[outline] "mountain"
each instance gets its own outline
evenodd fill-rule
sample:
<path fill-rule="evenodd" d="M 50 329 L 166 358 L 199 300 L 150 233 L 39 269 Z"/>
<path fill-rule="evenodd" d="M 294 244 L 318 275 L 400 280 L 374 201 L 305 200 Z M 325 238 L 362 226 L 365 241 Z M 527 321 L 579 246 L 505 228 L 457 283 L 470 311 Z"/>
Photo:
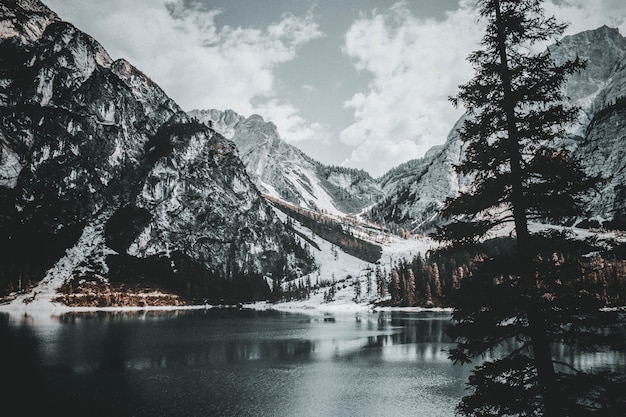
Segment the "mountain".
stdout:
<path fill-rule="evenodd" d="M 273 124 L 256 115 L 245 118 L 230 110 L 194 110 L 188 115 L 207 124 L 236 143 L 249 175 L 262 192 L 302 207 L 334 213 L 355 213 L 368 208 L 366 216 L 376 222 L 396 225 L 413 232 L 427 231 L 439 223 L 438 212 L 446 199 L 471 183 L 471 178 L 459 178 L 452 168 L 462 159 L 463 147 L 457 132 L 465 115 L 453 127 L 444 144 L 433 148 L 421 159 L 413 160 L 394 168 L 375 181 L 360 171 L 324 166 L 282 140 Z M 589 61 L 586 69 L 570 77 L 565 87 L 565 94 L 570 104 L 579 106 L 581 110 L 578 122 L 570 128 L 568 137 L 563 139 L 562 146 L 574 152 L 582 161 L 588 174 L 601 176 L 607 179 L 603 187 L 590 197 L 588 202 L 589 218 L 573 220 L 582 226 L 626 227 L 626 180 L 626 160 L 624 156 L 626 79 L 626 39 L 615 29 L 604 27 L 565 37 L 557 44 L 550 47 L 550 52 L 557 62 L 579 56 Z"/>
<path fill-rule="evenodd" d="M 395 224 L 412 232 L 427 229 L 434 222 L 446 196 L 453 195 L 460 189 L 459 179 L 453 169 L 453 165 L 459 161 L 461 156 L 461 143 L 454 128 L 449 136 L 445 145 L 441 147 L 436 147 L 427 153 L 423 158 L 410 161 L 391 170 L 382 176 L 381 180 L 386 196 L 381 202 L 373 206 L 367 214 L 369 218 L 377 222 Z"/>
<path fill-rule="evenodd" d="M 375 202 L 383 195 L 377 182 L 362 170 L 323 165 L 309 157 L 297 148 L 282 140 L 274 123 L 266 122 L 260 115 L 252 115 L 246 118 L 237 114 L 231 110 L 222 111 L 212 109 L 189 111 L 189 116 L 206 124 L 230 139 L 236 144 L 247 171 L 253 181 L 262 192 L 301 207 L 333 214 L 351 214 L 358 213 Z"/>
<path fill-rule="evenodd" d="M 582 226 L 601 226 L 626 228 L 626 100 L 626 40 L 617 29 L 604 27 L 565 37 L 557 44 L 548 48 L 557 62 L 577 56 L 589 60 L 586 69 L 570 77 L 565 85 L 565 92 L 570 103 L 582 107 L 578 123 L 570 129 L 568 137 L 563 139 L 562 146 L 571 150 L 582 162 L 588 174 L 601 176 L 607 180 L 589 199 L 587 206 L 590 213 L 589 218 L 573 220 Z M 370 210 L 369 217 L 380 222 L 392 222 L 411 231 L 427 231 L 440 221 L 436 215 L 446 198 L 454 196 L 460 188 L 472 184 L 469 178 L 459 178 L 452 167 L 461 160 L 463 146 L 456 131 L 462 122 L 464 116 L 455 124 L 443 146 L 434 148 L 421 159 L 412 161 L 394 169 L 383 176 L 380 183 L 387 196 Z"/>
<path fill-rule="evenodd" d="M 600 176 L 608 180 L 589 198 L 588 208 L 592 216 L 584 223 L 593 226 L 604 225 L 613 228 L 626 229 L 626 62 L 626 40 L 617 29 L 604 26 L 592 31 L 588 31 L 564 38 L 552 53 L 560 59 L 566 59 L 577 54 L 588 61 L 587 68 L 570 79 L 566 87 L 568 95 L 574 102 L 582 107 L 582 115 L 578 134 L 582 137 L 574 153 L 582 160 L 588 174 Z"/>
<path fill-rule="evenodd" d="M 297 275 L 312 268 L 310 255 L 298 245 L 293 231 L 285 227 L 250 180 L 233 143 L 205 125 L 192 120 L 150 78 L 124 60 L 113 60 L 97 41 L 63 20 L 37 0 L 11 0 L 0 3 L 0 238 L 4 252 L 0 262 L 0 289 L 17 289 L 26 281 L 101 280 L 112 282 L 154 282 L 186 296 L 218 299 L 231 297 L 244 298 L 266 297 L 269 287 L 264 277 Z"/>

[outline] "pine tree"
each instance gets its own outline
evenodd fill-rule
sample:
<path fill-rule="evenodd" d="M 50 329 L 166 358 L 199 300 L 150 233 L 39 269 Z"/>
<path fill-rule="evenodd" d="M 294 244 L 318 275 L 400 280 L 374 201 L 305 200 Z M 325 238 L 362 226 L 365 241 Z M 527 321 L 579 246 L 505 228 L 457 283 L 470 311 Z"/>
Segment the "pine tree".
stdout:
<path fill-rule="evenodd" d="M 355 279 L 353 284 L 354 288 L 354 298 L 353 300 L 356 304 L 357 303 L 361 301 L 361 283 L 359 279 Z"/>
<path fill-rule="evenodd" d="M 386 287 L 385 272 L 381 270 L 379 266 L 377 266 L 375 272 L 377 288 L 378 295 L 380 298 L 384 298 L 386 294 Z"/>
<path fill-rule="evenodd" d="M 416 305 L 416 297 L 415 291 L 416 293 L 415 278 L 414 273 L 410 267 L 408 267 L 407 276 L 407 281 L 405 286 L 406 290 L 406 297 L 408 306 L 412 306 Z"/>
<path fill-rule="evenodd" d="M 433 307 L 433 303 L 432 296 L 431 288 L 429 283 L 427 280 L 425 287 L 425 295 L 426 299 L 425 306 L 428 307 Z"/>
<path fill-rule="evenodd" d="M 432 269 L 432 278 L 435 289 L 435 294 L 438 299 L 442 297 L 442 287 L 441 283 L 440 278 L 439 268 L 437 263 L 434 263 Z"/>
<path fill-rule="evenodd" d="M 394 267 L 392 270 L 392 274 L 391 279 L 389 285 L 389 293 L 392 297 L 392 301 L 394 304 L 398 304 L 400 300 L 401 295 L 400 286 L 400 278 L 397 269 Z"/>
<path fill-rule="evenodd" d="M 562 34 L 565 25 L 557 23 L 554 17 L 545 17 L 539 0 L 477 0 L 480 14 L 487 24 L 481 49 L 471 54 L 469 58 L 477 73 L 451 100 L 455 105 L 464 104 L 468 114 L 458 134 L 466 145 L 464 159 L 456 171 L 474 179 L 472 188 L 447 201 L 443 214 L 452 221 L 438 230 L 437 237 L 449 243 L 447 250 L 476 249 L 490 234 L 508 225 L 513 231 L 514 245 L 495 256 L 477 258 L 473 271 L 464 280 L 454 299 L 453 324 L 449 331 L 458 344 L 449 354 L 455 362 L 469 362 L 488 353 L 503 352 L 500 356 L 477 367 L 470 378 L 472 394 L 464 398 L 457 410 L 468 416 L 516 416 L 617 415 L 625 400 L 611 397 L 607 393 L 624 381 L 618 375 L 591 375 L 580 369 L 575 370 L 554 360 L 551 349 L 557 342 L 581 350 L 615 347 L 624 341 L 606 329 L 617 325 L 617 314 L 599 309 L 601 305 L 583 285 L 579 258 L 589 248 L 581 242 L 572 242 L 562 233 L 529 231 L 529 222 L 536 219 L 549 220 L 573 217 L 582 213 L 581 196 L 596 180 L 585 175 L 579 163 L 564 149 L 558 147 L 558 139 L 564 136 L 566 125 L 575 120 L 579 109 L 563 105 L 562 86 L 566 77 L 585 65 L 578 58 L 556 65 L 549 52 L 534 54 L 531 49 L 538 43 L 551 40 Z M 519 346 L 510 352 L 504 348 L 513 340 Z M 582 391 L 576 384 L 588 384 Z"/>

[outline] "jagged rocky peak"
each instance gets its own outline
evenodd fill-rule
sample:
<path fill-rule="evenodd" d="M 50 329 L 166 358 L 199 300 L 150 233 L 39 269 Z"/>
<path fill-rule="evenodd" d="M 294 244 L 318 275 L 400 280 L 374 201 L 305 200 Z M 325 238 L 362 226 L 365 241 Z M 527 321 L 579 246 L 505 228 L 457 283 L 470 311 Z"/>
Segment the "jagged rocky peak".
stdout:
<path fill-rule="evenodd" d="M 235 296 L 217 293 L 254 286 L 257 296 L 268 288 L 263 276 L 278 278 L 311 268 L 309 257 L 272 211 L 248 177 L 234 144 L 207 126 L 186 115 L 148 76 L 124 60 L 113 61 L 97 41 L 65 22 L 36 1 L 3 2 L 0 17 L 0 78 L 0 238 L 11 250 L 0 262 L 0 285 L 9 287 L 15 270 L 25 270 L 26 278 L 36 280 L 47 274 L 54 279 L 99 277 L 114 280 L 154 280 L 190 296 L 214 297 Z"/>
<path fill-rule="evenodd" d="M 581 117 L 573 132 L 581 136 L 583 127 L 589 124 L 595 113 L 612 101 L 626 93 L 626 85 L 619 81 L 623 76 L 618 74 L 626 69 L 626 39 L 622 36 L 617 28 L 603 26 L 597 29 L 585 31 L 577 34 L 564 37 L 561 41 L 549 48 L 552 55 L 557 62 L 562 62 L 579 57 L 587 62 L 586 68 L 577 73 L 570 76 L 565 86 L 565 94 L 572 103 L 581 107 L 582 111 Z M 618 85 L 614 85 L 617 80 Z"/>
<path fill-rule="evenodd" d="M 261 115 L 253 113 L 250 117 L 244 118 L 234 126 L 234 133 L 232 139 L 237 145 L 242 153 L 248 155 L 259 163 L 261 156 L 272 157 L 289 160 L 295 163 L 303 159 L 309 160 L 308 156 L 304 155 L 299 149 L 283 140 L 276 125 L 270 121 L 265 121 Z M 250 174 L 260 175 L 263 168 L 259 167 Z M 248 158 L 241 156 L 245 163 Z"/>
<path fill-rule="evenodd" d="M 297 148 L 282 139 L 275 124 L 264 120 L 262 116 L 255 114 L 245 118 L 229 110 L 225 112 L 217 110 L 194 110 L 188 114 L 211 126 L 219 132 L 232 138 L 237 146 L 248 173 L 261 191 L 274 197 L 302 207 L 337 214 L 358 213 L 365 207 L 372 204 L 381 197 L 382 193 L 379 184 L 364 171 L 339 167 L 326 166 L 310 158 Z"/>
<path fill-rule="evenodd" d="M 233 138 L 240 146 L 245 143 L 251 146 L 260 142 L 269 143 L 281 143 L 281 145 L 287 145 L 287 142 L 283 141 L 281 138 L 276 125 L 270 121 L 266 122 L 262 116 L 257 114 L 253 114 L 241 121 L 238 125 L 235 134 L 238 136 Z M 290 150 L 296 147 L 284 147 Z"/>
<path fill-rule="evenodd" d="M 592 87 L 599 87 L 610 78 L 615 69 L 616 64 L 626 56 L 626 39 L 620 34 L 619 29 L 603 26 L 597 29 L 590 30 L 563 37 L 557 44 L 548 48 L 555 59 L 560 62 L 577 57 L 587 60 L 587 66 L 581 73 L 581 79 L 586 80 L 588 85 L 584 86 L 577 83 L 578 79 L 575 74 L 570 80 L 568 88 L 574 95 L 569 97 L 575 101 L 579 96 L 586 95 L 593 92 Z"/>
<path fill-rule="evenodd" d="M 56 64 L 63 68 L 77 67 L 83 79 L 88 78 L 96 65 L 107 66 L 113 61 L 101 45 L 88 35 L 78 30 L 71 24 L 61 21 L 57 15 L 44 5 L 37 1 L 22 1 L 10 1 L 0 6 L 0 18 L 2 22 L 0 29 L 0 39 L 22 46 L 36 42 L 48 44 L 54 49 L 48 52 L 48 57 L 57 55 L 59 58 Z M 70 54 L 61 55 L 57 54 L 62 47 Z"/>
<path fill-rule="evenodd" d="M 189 112 L 189 116 L 207 124 L 210 124 L 211 127 L 228 139 L 232 139 L 234 133 L 234 127 L 245 120 L 245 117 L 241 116 L 232 110 L 221 111 L 216 109 L 209 109 L 207 110 L 193 110 Z"/>

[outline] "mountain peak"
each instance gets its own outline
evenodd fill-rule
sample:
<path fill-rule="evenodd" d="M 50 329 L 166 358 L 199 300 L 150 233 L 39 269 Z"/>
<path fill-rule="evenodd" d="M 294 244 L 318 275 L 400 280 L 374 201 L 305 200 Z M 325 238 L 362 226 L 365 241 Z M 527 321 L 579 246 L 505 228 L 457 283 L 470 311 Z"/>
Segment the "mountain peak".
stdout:
<path fill-rule="evenodd" d="M 39 39 L 50 24 L 61 21 L 58 15 L 38 0 L 3 0 L 0 4 L 0 40 L 13 38 L 20 44 L 29 44 Z"/>
<path fill-rule="evenodd" d="M 614 38 L 623 38 L 619 30 L 619 28 L 615 27 L 610 27 L 606 25 L 602 25 L 602 26 L 594 30 L 590 30 L 587 32 L 593 32 L 605 34 L 606 36 Z M 584 33 L 586 32 L 581 32 Z"/>
<path fill-rule="evenodd" d="M 557 44 L 557 48 L 561 46 L 565 46 L 571 48 L 575 48 L 586 57 L 592 54 L 603 50 L 608 53 L 613 53 L 617 52 L 622 58 L 626 53 L 626 38 L 620 32 L 618 28 L 614 28 L 604 25 L 598 28 L 581 32 L 571 35 L 566 36 Z"/>
<path fill-rule="evenodd" d="M 27 270 L 29 281 L 42 280 L 51 290 L 74 278 L 121 282 L 130 279 L 140 283 L 155 279 L 162 285 L 192 298 L 232 296 L 229 285 L 238 290 L 249 285 L 251 297 L 264 297 L 269 288 L 264 277 L 276 277 L 308 271 L 312 266 L 308 253 L 297 245 L 296 238 L 281 222 L 250 180 L 232 142 L 215 133 L 214 129 L 186 116 L 172 99 L 145 74 L 125 60 L 112 61 L 105 49 L 93 38 L 60 18 L 37 0 L 2 0 L 0 7 L 0 50 L 12 59 L 2 59 L 0 102 L 3 114 L 0 125 L 0 193 L 2 226 L 0 236 L 3 247 L 11 246 L 10 252 L 0 260 L 0 270 Z M 11 276 L 1 276 L 0 290 L 13 285 Z"/>
<path fill-rule="evenodd" d="M 251 122 L 257 122 L 262 123 L 264 122 L 264 118 L 261 115 L 257 114 L 252 114 L 247 120 Z"/>
<path fill-rule="evenodd" d="M 45 5 L 39 0 L 3 0 L 4 5 L 3 9 L 6 10 L 12 9 L 15 10 L 21 10 L 25 12 L 36 13 L 43 13 L 56 16 L 58 20 L 58 16 L 52 10 Z"/>
<path fill-rule="evenodd" d="M 246 119 L 243 123 L 247 126 L 262 133 L 266 136 L 280 139 L 280 134 L 277 127 L 273 122 L 269 121 L 265 121 L 261 115 L 257 114 L 253 114 Z"/>
<path fill-rule="evenodd" d="M 245 118 L 231 111 L 205 110 L 194 110 L 188 114 L 211 126 L 222 135 L 232 139 L 238 148 L 249 175 L 262 192 L 295 205 L 306 208 L 325 211 L 332 214 L 358 213 L 365 207 L 378 200 L 381 194 L 380 187 L 366 172 L 353 169 L 326 166 L 310 158 L 297 148 L 281 139 L 276 125 L 255 114 Z"/>

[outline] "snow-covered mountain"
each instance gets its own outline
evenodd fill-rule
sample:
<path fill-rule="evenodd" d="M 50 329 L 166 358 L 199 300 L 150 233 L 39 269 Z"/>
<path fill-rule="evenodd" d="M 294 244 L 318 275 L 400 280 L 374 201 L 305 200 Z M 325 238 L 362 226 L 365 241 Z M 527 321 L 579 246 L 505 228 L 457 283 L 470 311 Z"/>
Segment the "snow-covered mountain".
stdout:
<path fill-rule="evenodd" d="M 395 224 L 411 231 L 426 231 L 438 222 L 438 213 L 446 198 L 453 196 L 460 188 L 471 184 L 471 179 L 458 177 L 452 168 L 462 158 L 462 144 L 457 133 L 463 117 L 455 124 L 443 145 L 432 148 L 423 158 L 402 164 L 375 180 L 359 171 L 324 166 L 282 140 L 274 125 L 255 115 L 245 118 L 230 110 L 194 110 L 189 114 L 235 141 L 250 177 L 264 193 L 307 208 L 335 213 L 353 213 L 372 205 L 367 217 L 378 222 Z M 591 219 L 578 219 L 590 225 L 626 226 L 626 169 L 624 154 L 626 135 L 624 126 L 626 107 L 623 99 L 626 95 L 626 40 L 617 29 L 604 27 L 566 37 L 549 49 L 557 62 L 579 56 L 589 61 L 586 69 L 570 77 L 566 85 L 566 95 L 571 103 L 581 107 L 580 117 L 562 144 L 581 158 L 589 174 L 602 176 L 610 180 L 589 201 Z"/>
<path fill-rule="evenodd" d="M 192 120 L 147 76 L 124 60 L 113 61 L 98 41 L 65 22 L 38 0 L 13 0 L 0 3 L 0 238 L 4 249 L 0 264 L 0 284 L 10 287 L 29 280 L 61 280 L 75 278 L 104 278 L 121 281 L 156 281 L 187 296 L 224 297 L 241 287 L 236 281 L 243 278 L 249 288 L 266 286 L 263 276 L 284 276 L 310 270 L 310 258 L 297 243 L 292 231 L 287 230 L 250 180 L 233 143 L 205 125 Z"/>
<path fill-rule="evenodd" d="M 383 195 L 377 182 L 365 172 L 360 170 L 324 165 L 310 158 L 297 148 L 282 140 L 274 123 L 264 121 L 260 115 L 253 115 L 247 118 L 239 115 L 231 110 L 221 111 L 213 110 L 196 110 L 189 112 L 189 116 L 203 122 L 230 139 L 237 145 L 241 157 L 252 180 L 262 192 L 302 207 L 334 214 L 353 214 L 374 203 Z"/>
<path fill-rule="evenodd" d="M 563 38 L 559 44 L 550 47 L 551 52 L 557 61 L 573 58 L 577 55 L 589 61 L 586 69 L 572 76 L 566 84 L 566 94 L 570 102 L 581 107 L 581 116 L 578 122 L 571 130 L 563 145 L 572 150 L 582 161 L 587 172 L 592 175 L 600 175 L 609 180 L 589 200 L 590 219 L 578 219 L 589 225 L 600 225 L 604 223 L 608 226 L 626 228 L 626 104 L 626 40 L 617 29 L 603 27 Z M 432 149 L 424 158 L 406 163 L 390 171 L 381 178 L 381 185 L 387 196 L 372 209 L 370 215 L 374 220 L 392 222 L 412 231 L 426 230 L 437 222 L 437 212 L 442 206 L 445 199 L 455 195 L 459 188 L 470 183 L 469 179 L 458 178 L 453 167 L 462 157 L 462 144 L 456 131 L 462 121 L 462 117 L 452 129 L 444 145 Z"/>
<path fill-rule="evenodd" d="M 452 167 L 462 158 L 463 147 L 456 131 L 463 119 L 459 120 L 444 144 L 430 150 L 423 158 L 402 164 L 375 180 L 361 170 L 324 166 L 281 139 L 275 125 L 256 115 L 245 117 L 230 110 L 196 110 L 186 114 L 148 77 L 125 60 L 113 60 L 96 40 L 68 24 L 37 0 L 5 0 L 0 6 L 0 235 L 4 256 L 0 258 L 0 290 L 13 289 L 31 279 L 50 289 L 70 279 L 103 279 L 113 282 L 155 281 L 184 295 L 208 298 L 264 296 L 269 277 L 329 280 L 327 274 L 356 289 L 369 280 L 375 265 L 337 250 L 337 245 L 315 234 L 315 229 L 270 206 L 260 193 L 299 207 L 340 215 L 358 213 L 372 206 L 370 217 L 381 222 L 392 223 L 413 231 L 423 231 L 434 225 L 444 200 L 470 184 L 470 178 L 459 178 Z M 565 38 L 550 50 L 558 60 L 578 55 L 590 60 L 586 70 L 574 76 L 566 86 L 569 99 L 582 107 L 580 123 L 573 128 L 566 144 L 582 157 L 589 174 L 601 174 L 609 179 L 589 201 L 594 220 L 626 228 L 626 40 L 614 29 L 604 27 Z M 380 246 L 380 263 L 394 261 L 431 247 L 432 242 L 387 235 L 382 228 L 346 219 L 339 226 L 342 232 Z"/>

